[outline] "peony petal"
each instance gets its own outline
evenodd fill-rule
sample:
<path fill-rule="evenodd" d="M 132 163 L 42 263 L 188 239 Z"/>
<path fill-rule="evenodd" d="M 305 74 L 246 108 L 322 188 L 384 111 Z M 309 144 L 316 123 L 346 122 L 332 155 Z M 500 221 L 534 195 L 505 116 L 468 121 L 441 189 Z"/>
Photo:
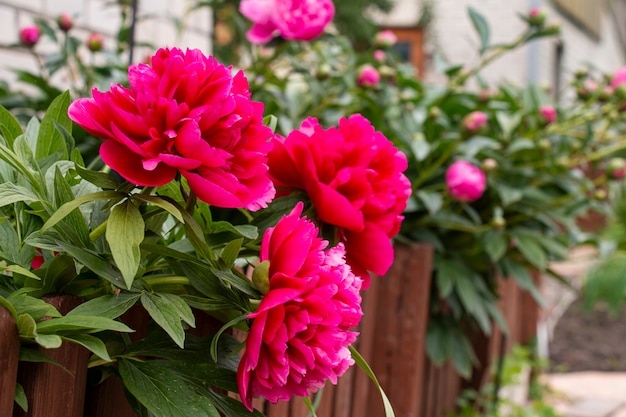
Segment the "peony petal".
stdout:
<path fill-rule="evenodd" d="M 135 153 L 133 153 L 123 146 L 112 140 L 105 140 L 100 147 L 100 154 L 104 162 L 117 172 L 124 178 L 134 184 L 142 186 L 161 186 L 173 180 L 176 175 L 176 170 L 164 164 L 160 164 L 152 170 L 144 170 L 142 158 Z"/>

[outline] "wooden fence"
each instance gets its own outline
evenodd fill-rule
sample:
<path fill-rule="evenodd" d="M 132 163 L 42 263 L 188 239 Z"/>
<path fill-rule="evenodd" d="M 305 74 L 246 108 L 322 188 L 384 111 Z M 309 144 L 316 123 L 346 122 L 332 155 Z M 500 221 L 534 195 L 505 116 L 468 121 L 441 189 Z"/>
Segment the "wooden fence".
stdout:
<path fill-rule="evenodd" d="M 478 336 L 473 343 L 481 363 L 470 380 L 463 380 L 450 364 L 436 366 L 426 358 L 425 341 L 431 280 L 433 248 L 422 243 L 409 246 L 397 245 L 394 265 L 386 276 L 372 280 L 370 288 L 364 292 L 363 307 L 365 314 L 359 330 L 358 349 L 372 367 L 391 402 L 397 417 L 443 417 L 455 410 L 456 400 L 462 389 L 470 387 L 477 388 L 487 380 L 489 366 L 502 350 L 506 350 L 516 343 L 524 343 L 534 338 L 539 309 L 533 299 L 519 288 L 512 279 L 500 281 L 500 308 L 509 326 L 510 336 L 505 340 L 506 346 L 500 347 L 503 340 L 498 330 L 490 337 Z M 13 317 L 0 307 L 0 417 L 132 417 L 136 416 L 125 400 L 121 384 L 117 378 L 110 378 L 94 388 L 86 388 L 86 368 L 88 352 L 80 346 L 66 343 L 59 349 L 42 351 L 52 357 L 70 372 L 50 364 L 19 362 L 19 339 Z M 322 393 L 317 413 L 318 417 L 384 417 L 381 399 L 377 389 L 364 373 L 353 366 L 334 386 L 328 383 Z M 308 411 L 302 400 L 272 405 L 256 399 L 253 405 L 270 417 L 307 417 Z M 24 387 L 30 406 L 28 414 L 12 404 L 16 380 Z M 56 296 L 47 300 L 64 314 L 80 302 L 71 296 Z M 126 323 L 137 330 L 146 327 L 140 322 Z M 133 315 L 137 321 L 148 320 L 144 315 Z M 136 332 L 132 337 L 141 338 L 141 332 Z"/>

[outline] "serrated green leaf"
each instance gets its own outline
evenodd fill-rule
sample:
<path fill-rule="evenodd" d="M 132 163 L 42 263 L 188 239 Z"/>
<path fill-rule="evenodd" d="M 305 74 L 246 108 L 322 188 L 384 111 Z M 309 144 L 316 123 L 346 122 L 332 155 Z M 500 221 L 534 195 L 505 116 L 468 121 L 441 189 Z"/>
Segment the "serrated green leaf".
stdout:
<path fill-rule="evenodd" d="M 160 361 L 150 361 L 144 362 L 132 361 L 121 358 L 118 360 L 120 373 L 125 386 L 135 398 L 157 417 L 219 417 L 219 413 L 210 399 L 200 394 L 194 385 L 181 375 L 165 366 L 162 366 Z"/>
<path fill-rule="evenodd" d="M 130 200 L 117 205 L 111 210 L 106 229 L 106 239 L 109 244 L 113 258 L 123 276 L 127 288 L 131 287 L 138 270 L 141 258 L 140 245 L 144 238 L 145 234 L 144 230 L 145 226 L 143 219 L 138 207 Z"/>
<path fill-rule="evenodd" d="M 106 361 L 110 363 L 111 359 L 107 351 L 106 346 L 103 341 L 96 337 L 86 334 L 74 334 L 70 336 L 63 336 L 62 339 L 79 344 L 89 350 L 96 355 Z"/>
<path fill-rule="evenodd" d="M 37 332 L 49 334 L 79 331 L 96 332 L 107 330 L 122 332 L 135 332 L 123 323 L 105 317 L 89 316 L 68 315 L 60 317 L 53 318 L 37 323 Z"/>

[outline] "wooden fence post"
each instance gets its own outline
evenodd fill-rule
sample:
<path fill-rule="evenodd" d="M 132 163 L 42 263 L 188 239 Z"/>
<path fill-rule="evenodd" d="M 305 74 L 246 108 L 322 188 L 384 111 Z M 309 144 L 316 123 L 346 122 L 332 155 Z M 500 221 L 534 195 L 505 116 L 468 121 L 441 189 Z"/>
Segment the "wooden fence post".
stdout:
<path fill-rule="evenodd" d="M 12 414 L 14 405 L 14 397 L 17 379 L 17 374 L 19 358 L 20 341 L 18 332 L 14 318 L 6 309 L 0 307 L 0 402 L 0 416 L 9 416 Z"/>
<path fill-rule="evenodd" d="M 77 344 L 65 342 L 59 349 L 47 349 L 39 348 L 42 352 L 59 363 L 64 368 L 48 363 L 42 363 L 20 362 L 18 372 L 18 381 L 24 388 L 28 401 L 29 409 L 27 414 L 19 407 L 14 408 L 13 417 L 81 417 L 83 412 L 89 351 Z M 54 306 L 61 314 L 65 315 L 83 301 L 73 295 L 52 295 L 43 297 L 45 301 Z"/>

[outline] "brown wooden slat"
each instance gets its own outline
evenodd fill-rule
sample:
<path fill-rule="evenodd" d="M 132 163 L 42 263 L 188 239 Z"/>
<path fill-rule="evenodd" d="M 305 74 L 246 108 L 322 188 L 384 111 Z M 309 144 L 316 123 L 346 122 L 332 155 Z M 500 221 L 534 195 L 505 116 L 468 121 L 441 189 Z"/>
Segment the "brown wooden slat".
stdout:
<path fill-rule="evenodd" d="M 0 404 L 0 416 L 9 416 L 12 414 L 14 405 L 14 398 L 17 376 L 19 358 L 20 342 L 19 336 L 15 321 L 12 315 L 5 309 L 0 306 Z"/>
<path fill-rule="evenodd" d="M 66 369 L 47 363 L 37 363 L 21 362 L 18 371 L 18 380 L 24 388 L 28 400 L 29 408 L 28 415 L 19 407 L 15 407 L 13 417 L 81 417 L 83 412 L 89 351 L 77 344 L 65 342 L 59 349 L 48 349 L 38 348 L 44 353 L 62 365 Z M 52 295 L 43 297 L 45 301 L 54 306 L 63 316 L 82 302 L 79 298 L 71 295 Z"/>

